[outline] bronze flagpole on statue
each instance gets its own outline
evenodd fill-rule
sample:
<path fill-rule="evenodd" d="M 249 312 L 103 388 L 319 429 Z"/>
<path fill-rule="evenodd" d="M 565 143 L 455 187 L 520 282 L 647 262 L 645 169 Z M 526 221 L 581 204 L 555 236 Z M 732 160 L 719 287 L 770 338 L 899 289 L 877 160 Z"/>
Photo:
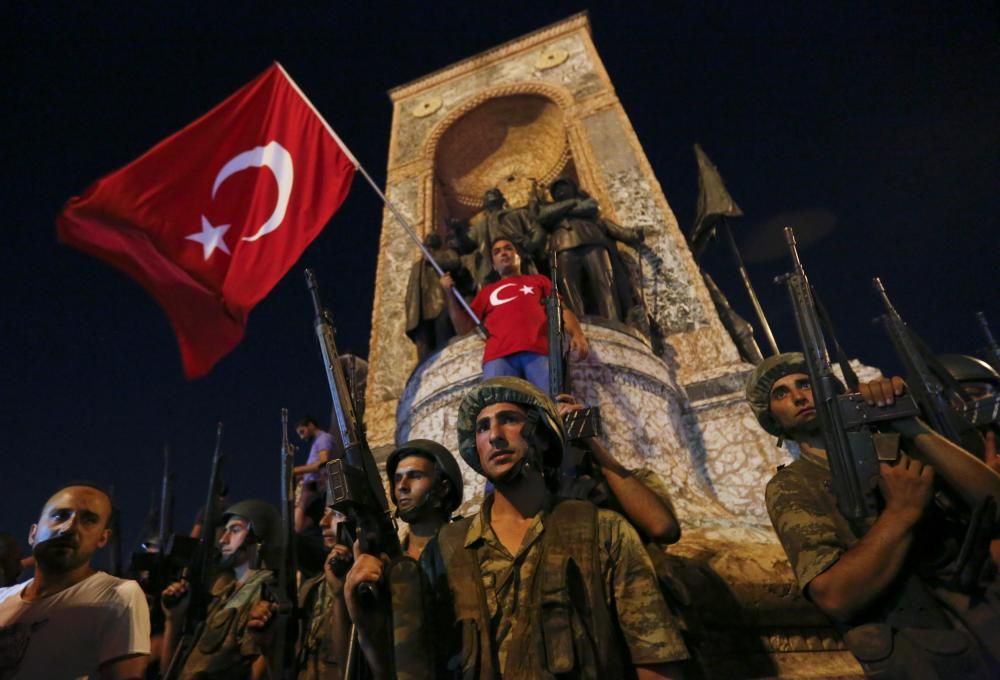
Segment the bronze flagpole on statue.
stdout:
<path fill-rule="evenodd" d="M 698 167 L 698 177 L 699 191 L 695 223 L 689 238 L 693 254 L 697 262 L 713 234 L 721 227 L 735 262 L 742 281 L 773 355 L 777 355 L 779 350 L 769 324 L 759 301 L 728 223 L 729 218 L 739 217 L 744 214 L 728 192 L 718 170 L 698 144 L 694 144 L 694 148 Z"/>

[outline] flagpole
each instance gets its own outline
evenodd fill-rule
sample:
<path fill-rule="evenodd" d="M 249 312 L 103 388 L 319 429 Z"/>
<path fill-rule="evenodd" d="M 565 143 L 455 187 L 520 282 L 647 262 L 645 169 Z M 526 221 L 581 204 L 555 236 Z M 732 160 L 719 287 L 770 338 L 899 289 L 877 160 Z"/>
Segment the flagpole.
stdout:
<path fill-rule="evenodd" d="M 280 63 L 276 61 L 274 63 L 303 100 L 313 111 L 352 163 L 383 202 L 398 223 L 420 249 L 425 259 L 436 271 L 441 278 L 446 274 L 417 235 L 415 231 L 394 203 L 389 200 L 385 194 L 305 94 Z M 477 331 L 484 340 L 490 335 L 482 322 L 474 312 L 456 287 L 452 286 L 451 291 L 464 310 L 476 325 Z"/>

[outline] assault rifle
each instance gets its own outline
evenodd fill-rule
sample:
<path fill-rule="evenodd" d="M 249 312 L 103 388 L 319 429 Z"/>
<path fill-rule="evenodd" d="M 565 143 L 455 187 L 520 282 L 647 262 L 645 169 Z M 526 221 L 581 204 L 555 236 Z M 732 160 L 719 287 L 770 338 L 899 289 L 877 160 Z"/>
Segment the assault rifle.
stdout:
<path fill-rule="evenodd" d="M 174 476 L 170 468 L 170 448 L 164 445 L 164 460 L 158 511 L 157 551 L 151 553 L 146 546 L 132 554 L 129 571 L 132 576 L 138 580 L 146 592 L 158 600 L 163 589 L 179 577 L 185 568 L 189 567 L 197 551 L 198 540 L 187 535 L 173 534 L 172 530 L 173 520 L 174 498 L 173 490 Z"/>
<path fill-rule="evenodd" d="M 913 396 L 931 427 L 950 440 L 979 457 L 983 457 L 985 444 L 983 438 L 965 413 L 965 408 L 972 405 L 971 400 L 958 381 L 949 374 L 926 345 L 903 320 L 890 301 L 880 278 L 876 277 L 872 282 L 887 312 L 880 316 L 880 320 L 906 372 L 907 392 Z M 952 405 L 957 403 L 962 404 L 957 411 Z"/>
<path fill-rule="evenodd" d="M 294 525 L 294 493 L 295 483 L 293 475 L 295 448 L 288 439 L 288 409 L 281 408 L 282 439 L 280 455 L 281 469 L 281 560 L 279 565 L 267 565 L 277 571 L 277 584 L 267 588 L 263 595 L 278 604 L 273 644 L 269 660 L 272 678 L 295 677 L 295 653 L 299 619 L 297 584 L 297 566 L 296 535 Z"/>
<path fill-rule="evenodd" d="M 905 395 L 896 399 L 895 404 L 884 407 L 871 407 L 857 393 L 843 394 L 842 385 L 833 373 L 818 308 L 797 250 L 794 231 L 786 226 L 785 235 L 793 263 L 793 271 L 777 278 L 776 282 L 787 285 L 810 380 L 816 410 L 825 440 L 827 456 L 831 470 L 831 484 L 841 513 L 851 521 L 877 516 L 878 509 L 875 491 L 880 471 L 879 462 L 895 460 L 898 450 L 897 441 L 876 437 L 873 427 L 876 423 L 918 415 L 920 411 L 912 397 Z M 856 393 L 857 380 L 846 361 L 841 361 L 849 388 Z"/>
<path fill-rule="evenodd" d="M 378 557 L 383 553 L 394 559 L 402 553 L 395 525 L 377 466 L 356 415 L 335 342 L 335 330 L 328 312 L 323 306 L 313 270 L 305 269 L 305 278 L 312 300 L 315 315 L 314 326 L 324 363 L 344 455 L 327 463 L 327 505 L 344 514 L 358 541 L 361 551 Z M 366 606 L 374 606 L 379 595 L 377 587 L 366 583 L 359 586 L 357 595 Z"/>
<path fill-rule="evenodd" d="M 215 572 L 214 566 L 216 549 L 215 540 L 215 529 L 218 523 L 221 471 L 224 457 L 221 448 L 223 425 L 220 421 L 217 426 L 216 444 L 213 456 L 200 536 L 192 559 L 182 576 L 189 584 L 190 601 L 181 627 L 181 637 L 167 669 L 162 680 L 174 680 L 179 674 L 205 623 Z M 163 598 L 163 605 L 169 609 L 177 605 L 181 598 Z"/>
<path fill-rule="evenodd" d="M 990 328 L 984 312 L 980 311 L 976 314 L 978 322 L 985 337 L 987 344 L 983 351 L 983 355 L 988 364 L 995 370 L 1000 372 L 1000 347 Z"/>

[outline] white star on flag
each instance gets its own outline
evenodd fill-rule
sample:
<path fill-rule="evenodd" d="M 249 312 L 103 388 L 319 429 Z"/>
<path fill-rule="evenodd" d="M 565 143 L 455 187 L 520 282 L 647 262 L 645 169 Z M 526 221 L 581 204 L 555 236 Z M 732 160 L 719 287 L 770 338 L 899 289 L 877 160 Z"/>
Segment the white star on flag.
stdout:
<path fill-rule="evenodd" d="M 202 244 L 204 260 L 208 260 L 216 248 L 229 255 L 231 254 L 223 238 L 224 235 L 231 225 L 212 226 L 206 218 L 202 215 L 202 231 L 185 237 L 188 240 L 196 241 Z"/>
<path fill-rule="evenodd" d="M 523 285 L 519 290 L 525 295 L 529 295 L 533 293 L 533 287 L 527 285 Z"/>

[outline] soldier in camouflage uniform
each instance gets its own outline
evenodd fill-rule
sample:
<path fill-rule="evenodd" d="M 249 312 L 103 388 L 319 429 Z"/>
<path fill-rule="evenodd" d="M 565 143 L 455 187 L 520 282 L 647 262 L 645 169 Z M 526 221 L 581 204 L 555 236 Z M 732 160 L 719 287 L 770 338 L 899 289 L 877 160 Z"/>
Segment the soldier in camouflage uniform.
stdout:
<path fill-rule="evenodd" d="M 426 545 L 448 521 L 461 504 L 464 486 L 458 462 L 447 448 L 431 440 L 418 439 L 407 442 L 395 449 L 386 462 L 386 473 L 389 483 L 391 499 L 396 507 L 396 517 L 408 525 L 402 540 L 402 548 L 405 554 L 418 560 Z"/>
<path fill-rule="evenodd" d="M 268 636 L 264 631 L 272 617 L 274 605 L 261 599 L 261 588 L 273 580 L 273 572 L 265 568 L 252 568 L 260 560 L 266 565 L 278 562 L 275 551 L 280 544 L 280 516 L 273 506 L 263 501 L 249 500 L 233 504 L 223 515 L 225 528 L 219 541 L 223 571 L 214 586 L 204 625 L 179 673 L 180 680 L 237 680 L 266 677 Z M 178 581 L 166 588 L 161 596 L 166 617 L 164 658 L 171 659 L 178 643 L 180 624 L 190 600 L 187 581 Z M 177 603 L 168 608 L 166 603 L 172 600 Z"/>
<path fill-rule="evenodd" d="M 322 573 L 303 582 L 299 592 L 299 607 L 304 614 L 302 632 L 297 654 L 298 680 L 343 680 L 350 640 L 350 624 L 343 598 L 343 576 L 349 566 L 351 558 L 351 547 L 338 543 L 337 528 L 345 516 L 328 507 L 320 522 L 324 546 L 329 550 Z"/>
<path fill-rule="evenodd" d="M 458 421 L 460 453 L 466 462 L 496 486 L 477 515 L 446 525 L 425 549 L 419 562 L 429 581 L 433 603 L 429 614 L 437 663 L 433 677 L 536 679 L 561 677 L 584 678 L 681 677 L 678 663 L 689 656 L 656 585 L 652 565 L 634 529 L 619 515 L 579 500 L 558 501 L 555 495 L 564 441 L 563 425 L 553 402 L 533 385 L 517 378 L 503 377 L 487 380 L 473 388 L 461 404 Z M 353 585 L 380 579 L 383 564 L 374 558 L 359 556 L 347 579 L 348 604 L 368 659 L 384 658 L 377 646 L 377 623 L 352 601 Z"/>
<path fill-rule="evenodd" d="M 877 519 L 858 525 L 840 514 L 830 483 L 830 472 L 803 354 L 787 353 L 767 358 L 757 366 L 747 383 L 746 396 L 761 426 L 771 434 L 798 442 L 801 458 L 780 469 L 767 485 L 766 502 L 770 517 L 804 595 L 828 615 L 843 633 L 846 644 L 871 677 L 888 678 L 996 677 L 999 668 L 988 652 L 998 652 L 995 588 L 988 590 L 979 606 L 941 583 L 917 576 L 917 531 L 933 496 L 933 469 L 901 453 L 895 465 L 881 464 L 879 487 L 885 504 Z M 906 389 L 899 377 L 862 384 L 861 393 L 871 404 L 889 404 Z M 977 616 L 966 616 L 975 609 Z"/>

